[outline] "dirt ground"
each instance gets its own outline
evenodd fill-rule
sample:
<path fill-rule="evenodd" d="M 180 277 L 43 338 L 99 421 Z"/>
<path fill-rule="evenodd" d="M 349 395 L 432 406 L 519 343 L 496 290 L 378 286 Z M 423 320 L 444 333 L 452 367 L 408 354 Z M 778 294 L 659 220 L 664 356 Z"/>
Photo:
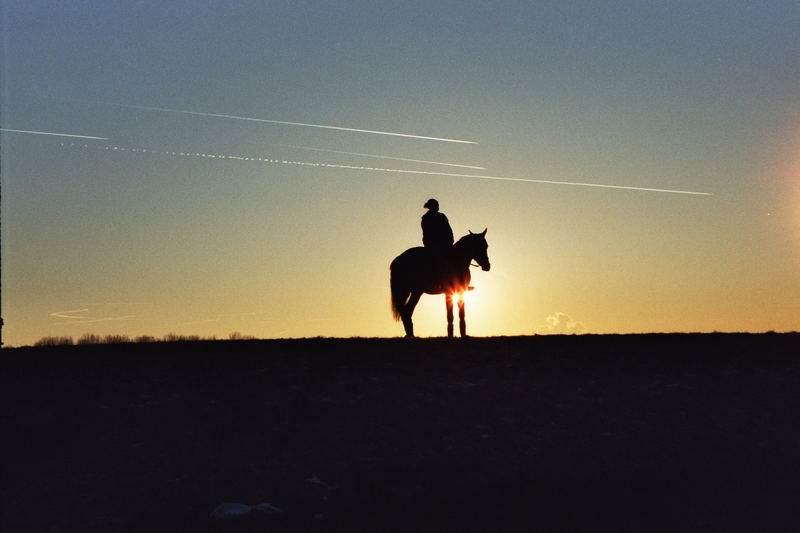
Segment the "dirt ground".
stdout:
<path fill-rule="evenodd" d="M 143 344 L 7 349 L 0 350 L 0 454 L 0 530 L 5 532 L 176 531 L 797 531 L 800 519 L 800 334 L 707 335 L 559 336 L 452 339 L 324 339 Z M 220 503 L 271 504 L 281 512 L 252 512 L 238 518 L 212 518 L 212 512 Z"/>

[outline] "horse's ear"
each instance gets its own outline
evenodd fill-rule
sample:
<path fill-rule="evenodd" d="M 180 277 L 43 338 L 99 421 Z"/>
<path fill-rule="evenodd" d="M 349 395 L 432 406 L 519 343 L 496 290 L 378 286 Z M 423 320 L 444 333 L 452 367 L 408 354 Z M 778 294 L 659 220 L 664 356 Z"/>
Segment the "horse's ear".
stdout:
<path fill-rule="evenodd" d="M 470 235 L 471 235 L 475 234 L 470 230 L 468 230 Z"/>
<path fill-rule="evenodd" d="M 487 232 L 488 228 L 485 228 L 481 235 L 485 237 L 485 236 Z"/>

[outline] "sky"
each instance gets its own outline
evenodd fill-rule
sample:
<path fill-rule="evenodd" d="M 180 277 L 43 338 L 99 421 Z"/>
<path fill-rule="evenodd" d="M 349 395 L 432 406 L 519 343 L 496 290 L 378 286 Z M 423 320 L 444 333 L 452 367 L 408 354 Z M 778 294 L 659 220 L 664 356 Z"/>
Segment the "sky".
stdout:
<path fill-rule="evenodd" d="M 224 338 L 235 332 L 260 338 L 335 336 L 390 337 L 405 333 L 389 312 L 389 263 L 406 248 L 421 245 L 420 219 L 426 199 L 437 198 L 457 237 L 486 228 L 491 271 L 472 268 L 474 290 L 467 297 L 467 332 L 477 336 L 544 334 L 800 330 L 800 5 L 796 1 L 444 2 L 189 1 L 69 2 L 4 0 L 1 15 L 0 144 L 2 191 L 2 340 L 6 346 L 28 345 L 45 336 L 180 334 Z M 445 333 L 444 297 L 425 295 L 413 316 L 418 336 L 439 336 Z"/>

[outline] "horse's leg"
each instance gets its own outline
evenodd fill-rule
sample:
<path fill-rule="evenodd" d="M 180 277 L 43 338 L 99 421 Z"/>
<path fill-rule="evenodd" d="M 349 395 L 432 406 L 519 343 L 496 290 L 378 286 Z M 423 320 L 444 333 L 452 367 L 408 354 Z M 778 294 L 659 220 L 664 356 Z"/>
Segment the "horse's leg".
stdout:
<path fill-rule="evenodd" d="M 406 337 L 414 337 L 413 323 L 411 318 L 414 310 L 421 296 L 422 292 L 412 291 L 408 301 L 405 305 L 401 315 L 403 324 L 406 332 Z"/>
<path fill-rule="evenodd" d="M 465 302 L 463 298 L 463 294 L 460 294 L 458 302 L 459 318 L 459 328 L 461 337 L 467 337 L 466 332 L 465 309 Z"/>
<path fill-rule="evenodd" d="M 454 332 L 454 328 L 453 324 L 454 322 L 453 305 L 453 297 L 451 293 L 445 293 L 446 314 L 447 318 L 447 333 L 448 337 L 453 337 Z"/>

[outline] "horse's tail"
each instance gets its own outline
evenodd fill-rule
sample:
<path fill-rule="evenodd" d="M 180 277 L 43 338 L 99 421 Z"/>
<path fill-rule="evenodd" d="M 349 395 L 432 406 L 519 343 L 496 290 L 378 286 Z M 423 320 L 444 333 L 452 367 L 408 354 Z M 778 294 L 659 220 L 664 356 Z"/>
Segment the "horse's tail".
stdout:
<path fill-rule="evenodd" d="M 408 298 L 408 291 L 404 284 L 400 282 L 397 275 L 394 271 L 395 263 L 393 262 L 390 268 L 391 307 L 393 316 L 396 321 L 401 320 L 401 310 L 405 305 Z"/>

